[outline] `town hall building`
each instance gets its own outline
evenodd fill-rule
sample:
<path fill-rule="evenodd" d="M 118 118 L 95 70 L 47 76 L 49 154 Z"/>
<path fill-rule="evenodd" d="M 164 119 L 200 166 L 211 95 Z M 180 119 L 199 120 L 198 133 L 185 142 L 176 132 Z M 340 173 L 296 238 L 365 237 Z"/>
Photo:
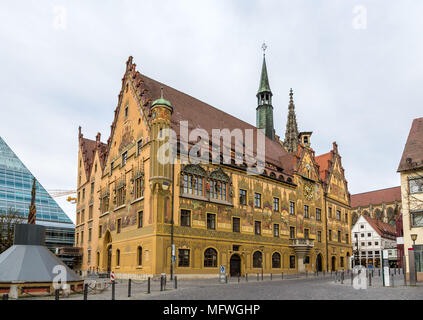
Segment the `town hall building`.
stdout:
<path fill-rule="evenodd" d="M 86 139 L 79 127 L 79 140 L 76 223 L 75 247 L 82 247 L 83 257 L 80 267 L 83 272 L 92 271 L 105 272 L 113 270 L 118 278 L 155 276 L 162 273 L 204 277 L 217 276 L 222 265 L 231 276 L 243 276 L 247 273 L 270 273 L 338 270 L 347 269 L 352 252 L 350 196 L 337 144 L 327 153 L 317 156 L 311 146 L 311 132 L 298 132 L 292 88 L 289 95 L 288 116 L 284 141 L 280 139 L 274 130 L 272 97 L 264 55 L 258 93 L 257 94 L 256 127 L 188 95 L 137 72 L 132 56 L 128 58 L 109 139 L 104 144 L 99 133 L 95 140 Z M 212 130 L 219 129 L 250 131 L 255 133 L 252 149 L 257 150 L 259 133 L 265 134 L 263 170 L 257 174 L 249 174 L 245 157 L 236 150 L 237 140 L 230 143 L 230 161 L 208 161 L 192 164 L 187 156 L 198 145 L 184 139 L 181 133 L 184 129 L 190 133 L 199 128 L 212 137 Z M 160 150 L 169 140 L 164 134 L 171 128 L 176 134 L 176 163 L 164 162 Z M 212 151 L 215 146 L 211 143 L 201 145 L 200 151 Z"/>

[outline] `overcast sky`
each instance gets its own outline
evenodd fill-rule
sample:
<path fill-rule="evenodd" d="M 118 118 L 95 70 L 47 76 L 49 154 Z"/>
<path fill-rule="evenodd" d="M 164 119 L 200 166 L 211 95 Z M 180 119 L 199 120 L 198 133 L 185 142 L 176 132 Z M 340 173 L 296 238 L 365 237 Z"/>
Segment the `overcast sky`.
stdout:
<path fill-rule="evenodd" d="M 78 125 L 82 126 L 83 136 L 93 139 L 98 131 L 102 133 L 102 142 L 108 139 L 127 58 L 133 55 L 138 71 L 255 125 L 256 94 L 261 70 L 263 40 L 267 45 L 266 58 L 273 99 L 275 129 L 278 135 L 284 136 L 288 108 L 289 88 L 293 87 L 299 131 L 313 131 L 312 146 L 318 155 L 331 149 L 333 141 L 337 141 L 351 194 L 399 185 L 398 163 L 413 119 L 423 116 L 421 87 L 423 82 L 422 1 L 354 1 L 350 0 L 258 1 L 177 1 L 11 1 L 1 0 L 0 5 L 0 134 L 46 189 L 75 189 L 77 177 Z M 75 219 L 75 207 L 62 199 L 58 202 L 71 218 Z"/>

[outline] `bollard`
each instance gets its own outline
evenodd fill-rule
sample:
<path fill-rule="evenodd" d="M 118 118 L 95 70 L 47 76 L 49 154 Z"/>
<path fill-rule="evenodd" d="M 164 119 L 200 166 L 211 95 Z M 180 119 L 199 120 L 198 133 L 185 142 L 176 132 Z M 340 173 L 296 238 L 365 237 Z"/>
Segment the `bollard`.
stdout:
<path fill-rule="evenodd" d="M 160 291 L 163 291 L 163 284 L 164 286 L 163 280 L 164 280 L 162 275 L 160 278 Z"/>
<path fill-rule="evenodd" d="M 115 280 L 113 280 L 112 283 L 112 300 L 115 300 Z"/>
<path fill-rule="evenodd" d="M 148 279 L 148 289 L 147 293 L 150 294 L 151 292 L 151 281 L 149 276 Z"/>
<path fill-rule="evenodd" d="M 87 300 L 88 292 L 88 285 L 86 282 L 84 285 L 83 300 Z"/>
<path fill-rule="evenodd" d="M 238 276 L 238 284 L 240 281 L 240 276 Z"/>
<path fill-rule="evenodd" d="M 131 297 L 131 279 L 128 279 L 128 297 Z"/>
<path fill-rule="evenodd" d="M 369 286 L 372 286 L 372 274 L 370 274 L 369 277 Z"/>
<path fill-rule="evenodd" d="M 353 272 L 351 272 L 351 286 L 353 286 L 354 276 Z"/>
<path fill-rule="evenodd" d="M 261 275 L 261 279 L 263 282 L 263 271 L 262 269 Z"/>
<path fill-rule="evenodd" d="M 246 282 L 248 282 L 248 273 L 245 274 Z"/>
<path fill-rule="evenodd" d="M 394 275 L 391 275 L 391 279 L 392 285 L 390 286 L 394 287 Z"/>
<path fill-rule="evenodd" d="M 175 276 L 174 279 L 174 288 L 177 289 L 177 276 Z"/>
<path fill-rule="evenodd" d="M 344 278 L 344 271 L 342 271 L 341 278 L 341 284 L 343 284 Z"/>
<path fill-rule="evenodd" d="M 55 289 L 55 300 L 59 300 L 59 289 Z"/>
<path fill-rule="evenodd" d="M 281 275 L 283 281 L 284 278 L 284 273 L 282 271 Z"/>
<path fill-rule="evenodd" d="M 259 281 L 259 273 L 257 273 L 257 281 Z"/>
<path fill-rule="evenodd" d="M 270 273 L 270 280 L 272 280 L 272 273 Z"/>
<path fill-rule="evenodd" d="M 378 275 L 380 278 L 380 273 L 381 273 L 380 269 L 378 269 Z"/>
<path fill-rule="evenodd" d="M 6 292 L 4 295 L 3 293 L 2 300 L 8 300 L 9 298 L 8 294 Z"/>

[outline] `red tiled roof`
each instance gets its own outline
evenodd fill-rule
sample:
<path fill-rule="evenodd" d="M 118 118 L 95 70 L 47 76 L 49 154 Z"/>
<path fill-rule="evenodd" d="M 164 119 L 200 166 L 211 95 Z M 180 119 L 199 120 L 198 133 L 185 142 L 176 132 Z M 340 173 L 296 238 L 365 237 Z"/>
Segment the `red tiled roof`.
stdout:
<path fill-rule="evenodd" d="M 401 160 L 398 168 L 398 172 L 413 169 L 423 168 L 423 117 L 421 118 L 414 119 L 411 127 L 407 141 L 405 145 Z"/>
<path fill-rule="evenodd" d="M 351 195 L 351 207 L 353 208 L 369 206 L 370 204 L 375 205 L 384 203 L 388 203 L 397 201 L 401 202 L 401 187 L 401 186 L 384 189 L 368 192 L 357 194 Z"/>
<path fill-rule="evenodd" d="M 100 133 L 97 134 L 96 140 L 91 140 L 83 137 L 83 136 L 80 130 L 79 136 L 82 156 L 84 162 L 84 166 L 87 179 L 91 178 L 90 177 L 92 166 L 96 152 L 98 151 L 99 153 L 100 164 L 103 170 L 104 166 L 105 156 L 107 149 L 107 144 L 101 143 L 100 140 Z"/>
<path fill-rule="evenodd" d="M 369 223 L 372 227 L 379 235 L 383 237 L 392 239 L 396 239 L 396 230 L 395 226 L 391 225 L 392 224 L 385 223 L 377 219 L 371 218 L 365 215 L 362 216 L 369 222 Z"/>
<path fill-rule="evenodd" d="M 131 77 L 136 85 L 139 95 L 143 98 L 144 102 L 145 114 L 149 117 L 151 102 L 161 97 L 161 86 L 164 90 L 164 98 L 171 102 L 173 108 L 172 121 L 172 128 L 177 134 L 179 139 L 179 129 L 180 121 L 188 121 L 188 132 L 198 127 L 206 130 L 211 138 L 212 129 L 241 129 L 244 134 L 246 129 L 252 129 L 256 138 L 257 128 L 229 114 L 175 89 L 139 73 L 135 68 L 136 65 L 132 63 L 132 57 L 130 57 L 127 63 L 127 69 L 123 81 L 127 77 Z M 278 141 L 273 141 L 265 136 L 265 159 L 267 163 L 283 169 L 283 174 L 290 176 L 293 172 L 293 156 L 289 154 Z M 110 137 L 112 137 L 116 124 L 119 104 L 115 111 L 115 119 L 111 127 L 111 133 Z M 254 151 L 256 151 L 256 139 L 254 139 Z M 119 97 L 119 101 L 122 96 L 122 91 Z M 110 145 L 111 138 L 109 138 L 108 143 Z M 233 140 L 231 145 L 234 146 Z"/>

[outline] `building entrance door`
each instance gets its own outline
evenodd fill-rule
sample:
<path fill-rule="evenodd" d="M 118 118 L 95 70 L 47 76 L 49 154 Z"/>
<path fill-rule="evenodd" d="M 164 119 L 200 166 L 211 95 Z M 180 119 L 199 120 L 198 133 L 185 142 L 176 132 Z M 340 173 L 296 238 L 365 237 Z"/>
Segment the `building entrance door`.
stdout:
<path fill-rule="evenodd" d="M 318 254 L 316 260 L 316 271 L 321 272 L 322 270 L 322 255 L 320 254 Z"/>
<path fill-rule="evenodd" d="M 107 253 L 107 272 L 111 272 L 111 268 L 112 256 L 112 248 L 111 244 L 108 248 Z"/>
<path fill-rule="evenodd" d="M 241 276 L 241 259 L 239 255 L 237 254 L 233 254 L 230 259 L 230 276 L 232 277 L 236 277 Z"/>

